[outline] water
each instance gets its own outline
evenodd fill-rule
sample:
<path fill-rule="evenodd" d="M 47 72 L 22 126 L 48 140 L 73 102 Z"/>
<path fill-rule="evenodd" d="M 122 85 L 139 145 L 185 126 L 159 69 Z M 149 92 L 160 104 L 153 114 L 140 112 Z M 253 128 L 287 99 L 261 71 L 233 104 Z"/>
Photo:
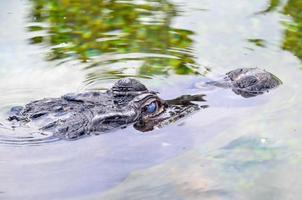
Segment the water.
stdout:
<path fill-rule="evenodd" d="M 216 77 L 238 67 L 259 67 L 271 72 L 283 80 L 283 85 L 268 94 L 248 99 L 242 98 L 227 90 L 201 87 L 201 93 L 205 94 L 209 107 L 173 125 L 147 133 L 141 133 L 130 127 L 103 135 L 89 137 L 75 141 L 57 141 L 46 135 L 25 130 L 11 131 L 2 127 L 0 131 L 0 199 L 50 199 L 132 199 L 301 199 L 301 169 L 302 157 L 301 153 L 302 139 L 300 135 L 302 128 L 299 122 L 301 111 L 302 56 L 301 35 L 301 0 L 250 1 L 246 0 L 220 1 L 216 0 L 130 1 L 66 1 L 15 0 L 11 1 L 0 1 L 0 55 L 1 59 L 0 70 L 0 109 L 1 123 L 5 124 L 5 118 L 10 107 L 41 98 L 59 96 L 66 93 L 109 88 L 115 79 L 122 77 L 136 77 L 152 89 L 160 92 L 161 98 L 171 98 L 194 92 L 191 87 L 198 80 Z"/>

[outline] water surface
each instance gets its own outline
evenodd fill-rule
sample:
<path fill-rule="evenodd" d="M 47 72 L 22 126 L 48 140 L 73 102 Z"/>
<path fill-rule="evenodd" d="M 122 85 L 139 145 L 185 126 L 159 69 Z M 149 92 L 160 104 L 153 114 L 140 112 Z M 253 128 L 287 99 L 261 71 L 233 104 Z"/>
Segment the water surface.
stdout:
<path fill-rule="evenodd" d="M 38 0 L 0 1 L 0 59 L 0 115 L 3 126 L 0 130 L 0 198 L 9 200 L 20 199 L 88 199 L 180 199 L 301 199 L 301 169 L 302 157 L 301 153 L 302 139 L 300 135 L 302 128 L 299 122 L 301 112 L 302 40 L 301 0 L 278 0 L 264 1 L 232 0 L 228 1 L 208 0 L 184 0 L 102 1 L 92 0 L 84 1 L 52 0 L 48 1 Z M 60 141 L 49 139 L 49 135 L 42 135 L 37 131 L 29 131 L 25 128 L 14 131 L 5 129 L 7 113 L 11 107 L 44 97 L 56 97 L 66 93 L 108 89 L 120 77 L 136 77 L 152 89 L 160 92 L 161 98 L 173 98 L 183 94 L 204 93 L 209 107 L 173 125 L 147 133 L 141 133 L 131 127 L 106 134 L 84 138 L 76 141 Z M 237 96 L 230 91 L 216 88 L 191 88 L 206 79 L 216 77 L 238 67 L 259 67 L 271 72 L 283 80 L 283 85 L 269 94 L 247 99 Z"/>

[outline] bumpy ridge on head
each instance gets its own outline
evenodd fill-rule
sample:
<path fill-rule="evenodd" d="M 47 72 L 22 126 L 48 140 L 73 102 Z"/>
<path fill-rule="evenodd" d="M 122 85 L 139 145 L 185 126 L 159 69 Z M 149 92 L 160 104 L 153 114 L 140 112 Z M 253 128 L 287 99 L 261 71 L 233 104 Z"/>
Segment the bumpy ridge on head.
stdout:
<path fill-rule="evenodd" d="M 139 93 L 143 92 L 148 91 L 145 85 L 144 85 L 137 80 L 136 79 L 128 78 L 124 78 L 119 80 L 113 85 L 112 89 L 111 89 L 113 93 L 120 94 L 132 94 Z"/>

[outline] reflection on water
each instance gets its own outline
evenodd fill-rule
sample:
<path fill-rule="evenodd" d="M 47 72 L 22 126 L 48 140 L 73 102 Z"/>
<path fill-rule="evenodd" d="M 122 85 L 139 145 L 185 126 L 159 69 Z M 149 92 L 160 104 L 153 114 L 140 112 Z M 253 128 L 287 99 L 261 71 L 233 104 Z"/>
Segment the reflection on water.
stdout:
<path fill-rule="evenodd" d="M 301 13 L 302 7 L 302 1 L 300 0 L 289 0 L 286 5 L 284 9 L 284 13 L 287 15 L 291 16 L 291 17 L 293 21 L 285 24 L 286 28 L 286 30 L 284 38 L 284 42 L 282 48 L 291 52 L 296 56 L 302 61 L 302 17 Z"/>
<path fill-rule="evenodd" d="M 266 41 L 262 39 L 248 39 L 248 42 L 252 43 L 257 46 L 260 47 L 266 47 Z"/>
<path fill-rule="evenodd" d="M 302 15 L 301 17 L 302 1 L 300 0 L 288 0 L 285 5 L 282 12 L 286 15 L 290 16 L 292 21 L 287 21 L 283 22 L 284 25 L 286 29 L 284 36 L 282 47 L 282 48 L 291 52 L 301 60 L 302 60 Z M 280 6 L 281 2 L 280 0 L 270 0 L 269 5 L 265 10 L 260 12 L 261 13 L 266 13 L 275 11 L 279 6 Z"/>
<path fill-rule="evenodd" d="M 269 4 L 266 9 L 262 10 L 263 11 L 258 12 L 259 14 L 264 13 L 266 13 L 274 11 L 278 8 L 279 5 L 280 7 L 280 2 L 281 4 L 280 0 L 271 0 L 268 2 Z"/>
<path fill-rule="evenodd" d="M 289 183 L 280 183 L 285 177 L 287 182 L 295 180 L 295 176 L 289 175 L 287 169 L 301 170 L 300 159 L 296 155 L 289 153 L 295 150 L 292 146 L 286 145 L 282 142 L 277 142 L 255 136 L 244 136 L 231 141 L 223 147 L 213 151 L 207 152 L 203 150 L 190 152 L 178 158 L 158 166 L 134 173 L 118 187 L 106 193 L 102 198 L 116 200 L 128 199 L 137 200 L 141 199 L 152 200 L 159 196 L 164 197 L 160 199 L 228 199 L 259 199 L 263 200 L 280 199 L 287 199 L 291 196 L 287 191 L 295 191 L 297 196 L 301 193 L 299 186 L 288 189 Z"/>
<path fill-rule="evenodd" d="M 180 95 L 198 93 L 187 86 L 200 77 L 193 75 L 199 71 L 197 63 L 211 68 L 206 78 L 212 78 L 238 67 L 260 67 L 277 75 L 285 84 L 267 95 L 245 100 L 227 90 L 200 87 L 210 108 L 202 110 L 183 121 L 149 133 L 141 134 L 132 127 L 111 133 L 70 142 L 45 140 L 49 135 L 42 136 L 13 133 L 1 128 L 1 139 L 25 140 L 25 145 L 10 144 L 0 144 L 0 182 L 0 199 L 11 200 L 27 199 L 59 200 L 156 199 L 194 200 L 207 199 L 242 200 L 301 199 L 302 192 L 302 153 L 301 97 L 301 0 L 269 0 L 265 1 L 233 0 L 226 1 L 216 0 L 134 0 L 88 1 L 58 0 L 32 0 L 28 1 L 0 1 L 0 27 L 0 58 L 0 114 L 1 120 L 5 118 L 10 107 L 46 97 L 57 97 L 69 92 L 82 92 L 88 84 L 96 83 L 98 88 L 109 88 L 113 81 L 97 81 L 125 76 L 136 76 L 147 78 L 143 82 L 154 91 L 158 91 L 163 99 L 172 99 Z M 33 138 L 37 138 L 33 146 L 28 145 Z M 46 145 L 39 141 L 50 141 Z"/>
<path fill-rule="evenodd" d="M 34 36 L 30 40 L 32 44 L 41 44 L 51 46 L 48 55 L 46 56 L 48 60 L 60 60 L 62 63 L 74 60 L 79 60 L 86 63 L 86 68 L 93 68 L 92 72 L 88 74 L 87 79 L 88 83 L 100 78 L 119 78 L 125 76 L 139 76 L 161 74 L 168 74 L 172 72 L 179 74 L 192 74 L 196 73 L 196 65 L 192 50 L 192 38 L 193 32 L 188 30 L 173 27 L 173 18 L 177 13 L 175 5 L 166 0 L 120 1 L 89 0 L 82 3 L 81 1 L 33 0 L 33 4 L 31 20 L 28 30 L 34 32 Z"/>

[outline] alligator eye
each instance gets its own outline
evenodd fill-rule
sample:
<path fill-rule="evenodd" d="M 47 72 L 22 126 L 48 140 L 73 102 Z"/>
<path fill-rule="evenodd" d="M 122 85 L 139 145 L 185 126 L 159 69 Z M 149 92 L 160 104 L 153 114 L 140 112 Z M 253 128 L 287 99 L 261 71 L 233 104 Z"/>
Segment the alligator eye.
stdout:
<path fill-rule="evenodd" d="M 150 114 L 155 113 L 158 109 L 158 103 L 155 101 L 152 102 L 148 105 L 145 106 L 145 112 L 150 113 Z"/>

